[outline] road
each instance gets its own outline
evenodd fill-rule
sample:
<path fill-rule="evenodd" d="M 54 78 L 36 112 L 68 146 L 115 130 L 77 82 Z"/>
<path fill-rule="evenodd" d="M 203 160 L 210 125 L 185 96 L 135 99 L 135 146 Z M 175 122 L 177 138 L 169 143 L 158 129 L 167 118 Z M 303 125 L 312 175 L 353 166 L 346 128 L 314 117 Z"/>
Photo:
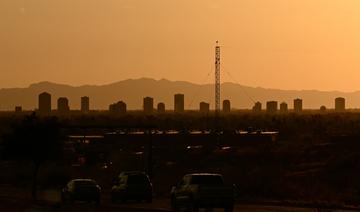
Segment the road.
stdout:
<path fill-rule="evenodd" d="M 110 198 L 105 195 L 103 196 L 101 205 L 97 205 L 95 204 L 78 202 L 73 204 L 64 204 L 60 203 L 60 195 L 58 191 L 50 190 L 49 191 L 41 192 L 39 196 L 41 200 L 39 205 L 33 205 L 29 200 L 11 197 L 0 197 L 0 212 L 4 211 L 39 212 L 48 212 L 52 211 L 57 212 L 79 212 L 81 211 L 98 212 L 127 211 L 132 212 L 162 212 L 171 211 L 169 198 L 155 198 L 153 203 L 143 203 L 131 202 L 123 204 L 114 204 L 110 202 Z M 314 208 L 307 208 L 283 206 L 260 205 L 236 204 L 233 212 L 243 211 L 250 212 L 341 212 L 360 211 L 360 210 L 337 210 L 333 209 L 321 210 Z M 223 211 L 222 209 L 214 209 L 213 212 L 218 212 Z"/>
<path fill-rule="evenodd" d="M 143 203 L 131 202 L 123 204 L 113 204 L 108 201 L 104 201 L 101 205 L 97 206 L 96 204 L 82 203 L 81 202 L 72 204 L 59 204 L 51 207 L 47 206 L 36 206 L 28 208 L 24 211 L 29 212 L 46 212 L 50 211 L 59 212 L 78 212 L 82 211 L 97 212 L 110 211 L 146 212 L 167 212 L 172 210 L 169 206 L 169 199 L 161 198 L 159 199 L 154 199 L 153 203 Z M 338 210 L 306 208 L 283 206 L 252 205 L 238 204 L 234 207 L 234 212 L 294 212 L 345 212 L 356 211 L 354 210 Z M 218 212 L 225 211 L 222 209 L 215 209 L 210 211 L 214 212 Z M 200 211 L 206 211 L 204 208 Z"/>
<path fill-rule="evenodd" d="M 77 203 L 78 204 L 61 206 L 57 208 L 34 207 L 26 209 L 26 212 L 35 212 L 52 211 L 56 212 L 61 211 L 72 212 L 87 211 L 91 212 L 114 211 L 126 211 L 133 212 L 137 211 L 142 212 L 162 212 L 171 211 L 170 208 L 166 208 L 156 207 L 156 203 L 154 204 L 139 204 L 115 205 L 105 205 L 97 206 L 89 204 Z M 335 210 L 325 209 L 321 210 L 310 208 L 282 207 L 284 206 L 269 206 L 247 205 L 236 205 L 234 211 L 251 212 L 350 212 L 350 210 Z M 212 212 L 218 212 L 223 211 L 222 209 L 216 209 Z M 204 208 L 202 211 L 206 211 Z"/>

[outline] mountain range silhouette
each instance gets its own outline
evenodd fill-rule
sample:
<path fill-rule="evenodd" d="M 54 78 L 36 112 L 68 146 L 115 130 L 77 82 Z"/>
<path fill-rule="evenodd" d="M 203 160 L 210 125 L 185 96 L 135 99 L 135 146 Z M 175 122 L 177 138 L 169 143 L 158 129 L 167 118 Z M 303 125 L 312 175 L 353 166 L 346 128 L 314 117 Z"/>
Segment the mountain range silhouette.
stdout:
<path fill-rule="evenodd" d="M 154 98 L 154 108 L 158 102 L 164 102 L 167 110 L 173 108 L 174 94 L 179 93 L 185 94 L 185 109 L 198 109 L 200 101 L 210 102 L 210 107 L 214 109 L 214 84 L 208 84 L 201 85 L 182 81 L 170 81 L 165 79 L 157 80 L 146 78 L 130 79 L 104 85 L 93 85 L 73 86 L 48 82 L 41 82 L 33 84 L 26 88 L 8 88 L 0 89 L 0 110 L 14 110 L 15 106 L 22 106 L 24 110 L 32 110 L 37 108 L 38 100 L 38 94 L 45 91 L 52 95 L 52 106 L 55 110 L 57 98 L 66 96 L 69 100 L 71 109 L 80 109 L 80 96 L 90 96 L 90 109 L 106 110 L 110 104 L 121 100 L 125 102 L 130 110 L 142 109 L 142 105 L 143 97 L 149 96 Z M 346 98 L 346 108 L 360 108 L 360 91 L 352 92 L 327 91 L 307 90 L 290 90 L 270 89 L 258 87 L 250 87 L 232 83 L 224 82 L 221 88 L 221 100 L 228 99 L 231 101 L 231 107 L 239 109 L 250 109 L 253 105 L 255 101 L 260 101 L 265 109 L 266 101 L 274 100 L 279 102 L 288 102 L 289 108 L 293 108 L 293 99 L 298 98 L 303 99 L 303 105 L 304 109 L 319 109 L 322 104 L 329 108 L 334 108 L 334 99 L 340 96 Z"/>

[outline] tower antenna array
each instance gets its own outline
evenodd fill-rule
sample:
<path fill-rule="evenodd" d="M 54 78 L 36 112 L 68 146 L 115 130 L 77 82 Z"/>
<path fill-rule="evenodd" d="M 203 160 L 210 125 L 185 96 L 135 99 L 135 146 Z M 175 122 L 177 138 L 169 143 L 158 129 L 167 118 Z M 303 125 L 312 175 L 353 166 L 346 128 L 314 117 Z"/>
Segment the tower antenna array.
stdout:
<path fill-rule="evenodd" d="M 215 112 L 220 112 L 220 100 L 221 102 L 220 95 L 221 90 L 220 77 L 220 48 L 219 43 L 220 42 L 216 41 L 215 52 Z"/>

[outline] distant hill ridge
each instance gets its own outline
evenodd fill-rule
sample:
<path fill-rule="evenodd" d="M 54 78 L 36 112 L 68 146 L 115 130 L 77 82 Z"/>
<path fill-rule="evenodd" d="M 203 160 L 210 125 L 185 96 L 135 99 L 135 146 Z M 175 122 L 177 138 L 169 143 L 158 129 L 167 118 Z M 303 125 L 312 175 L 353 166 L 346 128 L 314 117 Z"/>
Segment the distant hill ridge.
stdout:
<path fill-rule="evenodd" d="M 107 109 L 110 104 L 121 100 L 127 103 L 128 110 L 142 109 L 142 101 L 143 97 L 150 96 L 154 98 L 154 107 L 160 102 L 164 102 L 167 109 L 173 109 L 174 94 L 179 93 L 185 94 L 185 109 L 198 109 L 201 101 L 209 102 L 212 109 L 214 105 L 214 88 L 213 84 L 206 84 L 202 85 L 181 81 L 170 81 L 165 79 L 157 80 L 146 78 L 130 79 L 104 85 L 91 85 L 73 86 L 48 82 L 41 82 L 33 84 L 26 88 L 12 88 L 0 89 L 0 110 L 12 110 L 18 105 L 22 106 L 24 110 L 32 110 L 37 108 L 38 100 L 38 94 L 45 91 L 52 95 L 52 106 L 56 109 L 56 102 L 59 97 L 68 97 L 71 109 L 80 109 L 80 96 L 90 96 L 90 109 Z M 290 90 L 270 89 L 258 87 L 249 87 L 227 82 L 222 84 L 221 98 L 231 100 L 231 108 L 244 109 L 250 109 L 254 104 L 252 100 L 261 102 L 264 108 L 266 101 L 273 100 L 280 102 L 288 102 L 289 108 L 293 108 L 293 99 L 298 98 L 303 99 L 303 105 L 304 109 L 318 109 L 322 104 L 329 108 L 334 108 L 334 99 L 340 96 L 346 98 L 346 108 L 360 108 L 360 92 L 319 91 L 315 90 Z"/>

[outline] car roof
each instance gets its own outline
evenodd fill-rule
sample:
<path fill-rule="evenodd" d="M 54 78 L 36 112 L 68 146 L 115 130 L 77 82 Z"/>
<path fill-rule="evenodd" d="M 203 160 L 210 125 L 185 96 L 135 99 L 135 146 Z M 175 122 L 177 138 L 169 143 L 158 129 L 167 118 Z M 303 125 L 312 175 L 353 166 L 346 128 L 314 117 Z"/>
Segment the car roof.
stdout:
<path fill-rule="evenodd" d="M 97 182 L 95 180 L 91 179 L 74 179 L 70 181 L 74 182 Z"/>
<path fill-rule="evenodd" d="M 137 171 L 124 171 L 125 172 L 121 172 L 119 175 L 119 176 L 130 175 L 146 175 L 146 173 L 145 172 Z"/>
<path fill-rule="evenodd" d="M 221 174 L 213 173 L 193 173 L 189 174 L 184 175 L 186 176 L 223 176 Z"/>

